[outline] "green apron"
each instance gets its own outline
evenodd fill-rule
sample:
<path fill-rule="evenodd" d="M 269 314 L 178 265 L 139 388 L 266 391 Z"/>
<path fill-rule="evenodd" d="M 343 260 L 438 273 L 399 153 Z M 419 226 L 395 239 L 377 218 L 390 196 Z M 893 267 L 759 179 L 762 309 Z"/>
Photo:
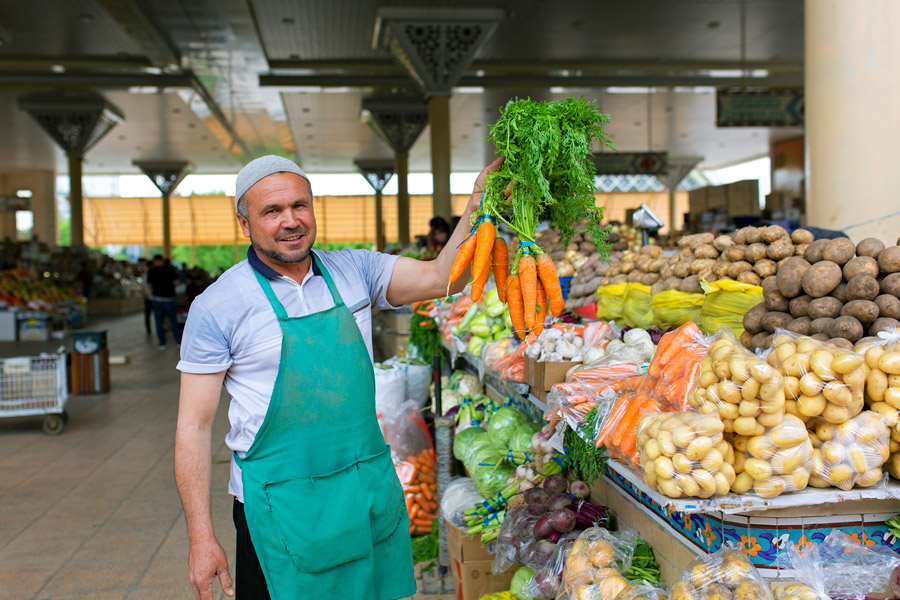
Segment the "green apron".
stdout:
<path fill-rule="evenodd" d="M 326 267 L 313 255 L 335 303 L 334 308 L 301 317 L 289 317 L 264 276 L 254 272 L 279 320 L 283 333 L 280 367 L 265 418 L 246 456 L 234 458 L 241 467 L 247 525 L 272 599 L 323 599 L 384 600 L 410 597 L 416 592 L 408 520 L 403 492 L 376 417 L 374 376 L 371 360 L 356 321 L 343 302 Z"/>

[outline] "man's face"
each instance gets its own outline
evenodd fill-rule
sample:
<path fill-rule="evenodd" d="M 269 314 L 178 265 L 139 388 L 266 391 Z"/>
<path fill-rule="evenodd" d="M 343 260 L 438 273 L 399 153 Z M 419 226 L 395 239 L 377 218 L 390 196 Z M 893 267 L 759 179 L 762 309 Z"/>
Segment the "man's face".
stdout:
<path fill-rule="evenodd" d="M 316 226 L 311 189 L 307 180 L 293 173 L 276 173 L 260 180 L 242 196 L 248 212 L 248 219 L 238 215 L 243 234 L 251 239 L 251 244 L 257 252 L 279 263 L 290 264 L 302 262 L 307 259 L 316 236 Z"/>

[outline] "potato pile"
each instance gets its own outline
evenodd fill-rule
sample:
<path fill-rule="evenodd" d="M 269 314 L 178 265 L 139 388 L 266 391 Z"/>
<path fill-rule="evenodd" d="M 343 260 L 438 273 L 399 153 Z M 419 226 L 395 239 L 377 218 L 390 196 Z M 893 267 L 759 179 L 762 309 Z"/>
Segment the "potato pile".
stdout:
<path fill-rule="evenodd" d="M 767 355 L 767 362 L 782 374 L 784 382 L 785 412 L 796 416 L 805 422 L 820 416 L 829 423 L 838 424 L 848 421 L 860 413 L 864 407 L 863 393 L 868 369 L 861 354 L 830 344 L 826 344 L 812 338 L 787 332 L 781 332 L 774 337 L 773 350 Z"/>
<path fill-rule="evenodd" d="M 733 465 L 734 453 L 729 443 L 722 438 L 724 426 L 716 414 L 705 415 L 694 413 L 650 413 L 641 419 L 638 429 L 637 439 L 644 482 L 670 498 L 691 497 L 708 498 L 727 494 L 736 477 Z"/>
<path fill-rule="evenodd" d="M 733 441 L 735 452 L 734 468 L 737 476 L 730 490 L 737 494 L 744 494 L 751 491 L 764 498 L 771 498 L 786 492 L 798 491 L 806 488 L 811 476 L 813 465 L 813 447 L 805 425 L 800 419 L 792 415 L 787 415 L 780 424 L 768 430 L 765 434 L 751 437 L 743 436 L 736 436 Z"/>
<path fill-rule="evenodd" d="M 621 261 L 613 265 L 606 271 L 605 276 L 600 282 L 600 286 L 629 282 L 639 283 L 651 286 L 659 280 L 661 276 L 660 272 L 663 267 L 667 263 L 668 259 L 662 255 L 662 249 L 658 246 L 644 246 L 637 252 L 628 253 L 623 255 Z"/>
<path fill-rule="evenodd" d="M 846 491 L 856 486 L 868 487 L 878 482 L 883 476 L 882 466 L 889 460 L 890 430 L 880 415 L 872 411 L 864 411 L 850 420 L 836 426 L 821 419 L 811 424 L 810 440 L 815 447 L 813 455 L 813 475 L 810 479 L 810 485 L 819 488 L 834 486 Z"/>
<path fill-rule="evenodd" d="M 701 556 L 691 562 L 671 588 L 668 600 L 771 600 L 772 596 L 763 579 L 744 553 L 739 550 L 724 548 L 712 554 Z"/>
<path fill-rule="evenodd" d="M 570 598 L 574 600 L 612 600 L 629 586 L 628 582 L 616 568 L 617 559 L 624 558 L 619 548 L 619 541 L 605 529 L 594 527 L 583 531 L 576 540 L 567 556 L 563 573 L 563 581 Z"/>
<path fill-rule="evenodd" d="M 783 378 L 779 372 L 763 360 L 741 347 L 731 335 L 721 335 L 712 344 L 707 355 L 701 363 L 701 372 L 698 384 L 689 397 L 690 404 L 704 414 L 717 413 L 723 422 L 725 432 L 746 436 L 758 436 L 763 434 L 766 428 L 775 426 L 782 422 L 785 415 L 785 398 Z"/>
<path fill-rule="evenodd" d="M 895 330 L 891 336 L 886 339 L 878 338 L 861 340 L 855 347 L 855 351 L 863 354 L 868 371 L 865 385 L 865 402 L 870 409 L 880 415 L 890 430 L 890 440 L 889 444 L 890 456 L 886 469 L 893 478 L 900 479 L 900 331 Z"/>
<path fill-rule="evenodd" d="M 576 272 L 571 282 L 565 306 L 566 310 L 574 310 L 596 301 L 596 292 L 610 267 L 621 260 L 623 253 L 615 252 L 610 255 L 608 263 L 603 261 L 599 253 L 591 254 L 586 261 Z"/>
<path fill-rule="evenodd" d="M 794 584 L 777 588 L 774 592 L 775 600 L 820 600 L 819 594 L 810 587 L 804 584 Z"/>
<path fill-rule="evenodd" d="M 854 245 L 847 237 L 833 240 L 817 240 L 807 245 L 802 253 L 784 260 L 777 265 L 777 273 L 762 280 L 765 302 L 746 313 L 743 328 L 752 335 L 749 346 L 754 349 L 766 347 L 775 328 L 782 328 L 823 341 L 840 338 L 854 343 L 865 335 L 874 335 L 889 328 L 900 327 L 900 246 L 885 248 L 882 242 L 870 237 Z M 795 230 L 794 235 L 806 230 Z"/>
<path fill-rule="evenodd" d="M 576 233 L 568 245 L 564 246 L 558 233 L 549 229 L 536 235 L 534 242 L 546 251 L 553 260 L 557 269 L 558 275 L 562 277 L 571 276 L 587 262 L 589 258 L 596 253 L 596 247 L 588 234 Z"/>

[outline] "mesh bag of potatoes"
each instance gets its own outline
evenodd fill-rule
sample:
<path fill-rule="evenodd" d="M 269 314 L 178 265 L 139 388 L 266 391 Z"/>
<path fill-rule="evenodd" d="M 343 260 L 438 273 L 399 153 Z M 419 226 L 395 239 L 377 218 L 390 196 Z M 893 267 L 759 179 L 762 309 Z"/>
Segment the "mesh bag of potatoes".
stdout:
<path fill-rule="evenodd" d="M 881 480 L 883 474 L 882 467 L 890 457 L 890 431 L 881 415 L 873 411 L 864 411 L 852 419 L 836 426 L 822 419 L 817 419 L 809 424 L 811 429 L 810 438 L 815 447 L 813 455 L 813 475 L 810 479 L 810 485 L 819 488 L 834 486 L 846 491 L 856 486 L 869 487 Z"/>
<path fill-rule="evenodd" d="M 704 292 L 704 300 L 698 320 L 701 329 L 709 333 L 713 333 L 724 327 L 731 329 L 735 336 L 739 337 L 744 333 L 743 318 L 747 312 L 763 300 L 763 289 L 758 286 L 724 279 L 709 283 L 704 281 L 700 284 Z"/>
<path fill-rule="evenodd" d="M 567 555 L 563 575 L 563 585 L 571 600 L 613 600 L 630 585 L 623 575 L 630 568 L 635 541 L 637 537 L 636 531 L 626 529 L 613 534 L 604 528 L 594 527 L 583 530 Z"/>
<path fill-rule="evenodd" d="M 892 477 L 900 479 L 900 329 L 891 329 L 880 333 L 876 337 L 863 339 L 856 344 L 855 351 L 863 354 L 866 366 L 869 370 L 865 381 L 865 402 L 868 407 L 882 416 L 890 431 L 890 439 L 889 443 L 890 457 L 885 468 Z"/>
<path fill-rule="evenodd" d="M 767 363 L 780 371 L 784 378 L 785 412 L 796 416 L 805 422 L 820 416 L 831 424 L 838 424 L 847 421 L 860 413 L 864 406 L 863 394 L 867 373 L 863 355 L 840 347 L 815 340 L 809 337 L 778 329 L 775 334 L 772 349 L 767 356 Z"/>
<path fill-rule="evenodd" d="M 656 293 L 651 296 L 650 304 L 657 324 L 663 329 L 677 328 L 684 324 L 697 318 L 703 305 L 704 295 L 699 293 L 688 293 L 673 289 Z"/>
<path fill-rule="evenodd" d="M 683 413 L 649 413 L 641 419 L 638 429 L 637 440 L 644 483 L 671 498 L 691 497 L 708 498 L 727 494 L 735 480 L 734 453 L 729 443 L 723 439 L 723 425 L 717 414 Z"/>
<path fill-rule="evenodd" d="M 723 422 L 725 432 L 746 436 L 758 436 L 763 434 L 767 428 L 779 425 L 785 416 L 784 380 L 778 370 L 740 345 L 728 329 L 723 329 L 711 345 L 706 356 L 701 362 L 701 371 L 697 386 L 689 396 L 690 405 L 703 414 L 717 413 Z"/>
<path fill-rule="evenodd" d="M 702 556 L 692 561 L 670 588 L 669 600 L 772 600 L 772 594 L 762 577 L 743 552 L 732 548 L 723 548 L 714 553 Z"/>
<path fill-rule="evenodd" d="M 755 436 L 736 436 L 733 441 L 734 449 L 734 469 L 737 475 L 731 487 L 731 491 L 737 494 L 751 493 L 765 498 L 771 498 L 786 492 L 798 491 L 806 488 L 810 479 L 813 466 L 813 447 L 804 423 L 798 418 L 792 415 L 786 415 L 781 423 L 767 430 L 764 434 Z"/>

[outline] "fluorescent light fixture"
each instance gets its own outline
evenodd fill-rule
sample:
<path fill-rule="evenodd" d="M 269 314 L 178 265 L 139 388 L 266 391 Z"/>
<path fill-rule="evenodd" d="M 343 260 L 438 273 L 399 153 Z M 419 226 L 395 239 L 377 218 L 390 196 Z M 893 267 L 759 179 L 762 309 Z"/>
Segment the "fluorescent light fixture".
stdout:
<path fill-rule="evenodd" d="M 607 87 L 605 91 L 610 94 L 646 94 L 652 91 L 653 88 L 642 86 L 614 86 L 610 87 Z"/>
<path fill-rule="evenodd" d="M 460 86 L 458 87 L 454 87 L 453 90 L 454 92 L 462 94 L 481 94 L 485 92 L 485 88 L 480 86 Z"/>

